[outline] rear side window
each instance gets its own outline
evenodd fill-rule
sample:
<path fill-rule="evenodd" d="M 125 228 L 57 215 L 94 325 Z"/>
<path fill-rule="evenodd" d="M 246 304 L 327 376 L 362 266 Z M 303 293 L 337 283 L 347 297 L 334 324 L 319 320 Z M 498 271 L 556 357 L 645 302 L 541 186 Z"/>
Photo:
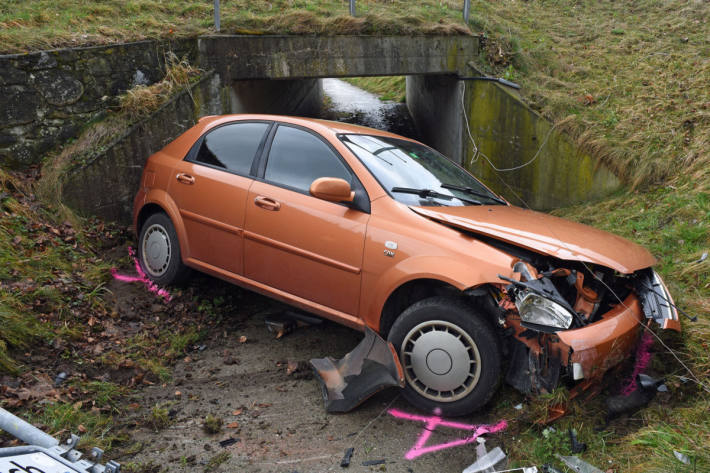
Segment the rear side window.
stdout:
<path fill-rule="evenodd" d="M 253 160 L 269 125 L 265 123 L 239 123 L 222 126 L 208 133 L 205 137 L 195 158 L 196 162 L 218 167 L 243 175 L 249 175 Z"/>
<path fill-rule="evenodd" d="M 352 185 L 352 177 L 350 172 L 335 153 L 320 139 L 310 133 L 297 128 L 281 125 L 277 130 L 270 151 L 265 172 L 265 179 L 270 182 L 287 186 L 301 191 L 308 192 L 313 181 L 321 177 L 331 177 L 342 178 Z"/>

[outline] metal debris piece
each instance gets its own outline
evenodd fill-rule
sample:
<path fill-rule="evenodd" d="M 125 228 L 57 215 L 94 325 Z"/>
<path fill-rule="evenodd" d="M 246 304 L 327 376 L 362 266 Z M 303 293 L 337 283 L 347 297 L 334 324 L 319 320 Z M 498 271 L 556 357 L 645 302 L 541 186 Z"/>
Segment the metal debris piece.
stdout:
<path fill-rule="evenodd" d="M 575 472 L 580 473 L 604 473 L 603 471 L 588 463 L 582 460 L 576 456 L 564 456 L 557 454 L 554 455 L 564 463 L 564 464 Z"/>
<path fill-rule="evenodd" d="M 587 447 L 586 443 L 580 442 L 578 441 L 576 431 L 572 429 L 568 429 L 570 439 L 571 449 L 572 453 L 581 453 L 586 451 Z"/>
<path fill-rule="evenodd" d="M 346 449 L 345 453 L 339 465 L 343 468 L 349 467 L 351 460 L 354 450 L 355 449 L 351 447 L 347 449 Z"/>
<path fill-rule="evenodd" d="M 690 464 L 690 458 L 686 455 L 680 452 L 674 450 L 673 452 L 675 457 L 681 462 L 685 464 Z"/>
<path fill-rule="evenodd" d="M 391 343 L 386 341 L 369 328 L 366 328 L 364 338 L 354 349 L 338 361 L 330 357 L 310 360 L 316 376 L 321 385 L 325 406 L 327 412 L 348 412 L 376 393 L 388 387 L 404 387 L 404 374 L 395 349 Z"/>
<path fill-rule="evenodd" d="M 507 457 L 500 447 L 496 447 L 478 458 L 475 462 L 462 471 L 465 473 L 492 473 L 500 469 L 505 469 L 507 465 Z M 485 451 L 485 447 L 483 447 L 483 451 Z"/>
<path fill-rule="evenodd" d="M 54 382 L 54 386 L 57 387 L 63 383 L 67 378 L 67 373 L 65 372 L 59 372 L 55 378 Z"/>
<path fill-rule="evenodd" d="M 378 459 L 376 460 L 369 460 L 362 462 L 362 466 L 371 466 L 383 464 L 387 461 L 384 459 Z"/>
<path fill-rule="evenodd" d="M 5 471 L 6 466 L 10 471 L 41 472 L 92 473 L 120 473 L 120 465 L 114 461 L 110 461 L 104 465 L 100 464 L 104 451 L 94 446 L 87 458 L 82 459 L 83 453 L 75 449 L 80 437 L 72 434 L 66 443 L 61 443 L 55 438 L 0 407 L 0 429 L 28 445 L 0 448 L 0 470 Z"/>

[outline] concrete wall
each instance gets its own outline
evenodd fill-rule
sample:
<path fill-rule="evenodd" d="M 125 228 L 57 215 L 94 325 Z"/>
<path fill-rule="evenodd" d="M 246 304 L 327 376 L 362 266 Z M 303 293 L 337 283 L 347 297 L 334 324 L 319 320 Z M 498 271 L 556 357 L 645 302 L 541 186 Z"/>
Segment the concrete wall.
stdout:
<path fill-rule="evenodd" d="M 609 194 L 620 187 L 620 181 L 611 171 L 589 154 L 578 148 L 568 135 L 552 129 L 551 123 L 524 104 L 513 90 L 497 83 L 478 81 L 466 81 L 466 91 L 465 100 L 471 132 L 479 148 L 499 169 L 512 168 L 529 162 L 540 149 L 536 159 L 521 169 L 508 172 L 496 172 L 484 158 L 480 157 L 474 162 L 473 146 L 467 136 L 463 142 L 464 165 L 494 190 L 516 204 L 522 204 L 516 193 L 530 206 L 537 209 L 548 209 L 600 198 Z"/>
<path fill-rule="evenodd" d="M 105 46 L 53 50 L 28 54 L 0 55 L 0 166 L 22 167 L 41 162 L 44 153 L 77 134 L 85 123 L 89 121 L 99 112 L 115 104 L 113 97 L 138 83 L 149 84 L 163 78 L 164 72 L 164 59 L 167 51 L 173 51 L 180 57 L 184 56 L 194 61 L 197 47 L 193 39 L 173 42 L 156 42 L 148 41 Z"/>
<path fill-rule="evenodd" d="M 467 74 L 467 62 L 478 57 L 479 47 L 478 38 L 473 36 L 298 36 L 219 35 L 203 37 L 198 39 L 200 66 L 205 69 L 217 71 L 225 80 L 317 78 L 331 77 L 424 74 Z"/>
<path fill-rule="evenodd" d="M 463 140 L 463 117 L 461 105 L 461 90 L 460 83 L 455 76 L 447 75 L 418 75 L 406 77 L 406 86 L 407 106 L 413 119 L 419 135 L 422 141 L 458 163 L 462 162 L 464 147 Z"/>
<path fill-rule="evenodd" d="M 224 110 L 229 108 L 229 98 L 223 93 L 219 77 L 213 74 L 209 74 L 187 92 L 180 93 L 155 112 L 127 130 L 104 150 L 88 158 L 85 164 L 70 171 L 62 179 L 61 200 L 72 209 L 85 216 L 96 215 L 106 219 L 118 221 L 128 224 L 131 219 L 133 199 L 138 188 L 143 167 L 148 157 L 163 147 L 186 130 L 195 124 L 199 116 L 219 114 Z"/>
<path fill-rule="evenodd" d="M 231 113 L 258 113 L 279 114 L 316 117 L 321 113 L 323 105 L 323 89 L 320 79 L 300 79 L 296 80 L 255 80 L 233 81 L 227 88 L 230 94 L 231 102 Z"/>

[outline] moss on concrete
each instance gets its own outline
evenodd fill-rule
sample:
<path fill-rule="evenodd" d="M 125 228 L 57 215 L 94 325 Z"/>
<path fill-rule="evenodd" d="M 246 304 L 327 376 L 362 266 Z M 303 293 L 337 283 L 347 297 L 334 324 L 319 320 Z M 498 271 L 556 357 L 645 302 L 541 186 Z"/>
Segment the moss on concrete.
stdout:
<path fill-rule="evenodd" d="M 474 148 L 469 139 L 464 142 L 464 165 L 498 192 L 517 203 L 521 203 L 516 194 L 532 208 L 547 209 L 605 197 L 620 187 L 620 181 L 610 170 L 589 154 L 579 149 L 567 135 L 557 130 L 545 119 L 525 105 L 510 88 L 491 82 L 471 81 L 466 84 L 465 100 L 471 132 L 480 150 L 491 162 L 483 156 L 474 156 Z M 520 169 L 512 171 L 496 171 L 491 164 L 500 169 L 509 169 L 529 163 Z"/>

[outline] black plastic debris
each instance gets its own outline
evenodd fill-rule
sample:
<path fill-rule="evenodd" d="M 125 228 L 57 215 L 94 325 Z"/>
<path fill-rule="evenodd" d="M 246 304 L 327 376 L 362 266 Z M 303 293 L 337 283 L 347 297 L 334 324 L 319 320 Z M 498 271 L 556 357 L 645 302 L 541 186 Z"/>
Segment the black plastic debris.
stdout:
<path fill-rule="evenodd" d="M 354 450 L 355 449 L 351 447 L 351 448 L 346 449 L 345 453 L 340 463 L 340 466 L 344 468 L 348 467 L 350 464 L 351 460 Z"/>
<path fill-rule="evenodd" d="M 404 374 L 394 346 L 380 337 L 372 330 L 366 327 L 364 339 L 354 349 L 338 361 L 330 357 L 310 360 L 316 376 L 322 387 L 322 392 L 327 412 L 348 412 L 376 393 L 388 387 L 404 387 Z"/>
<path fill-rule="evenodd" d="M 576 432 L 572 429 L 569 429 L 568 431 L 570 439 L 570 447 L 573 454 L 581 453 L 586 451 L 587 447 L 586 443 L 580 442 L 578 440 Z"/>
<path fill-rule="evenodd" d="M 362 466 L 373 466 L 383 464 L 387 461 L 384 459 L 378 459 L 376 460 L 369 460 L 362 462 Z"/>
<path fill-rule="evenodd" d="M 55 378 L 54 382 L 54 386 L 57 387 L 63 383 L 67 378 L 67 373 L 65 372 L 59 372 Z"/>
<path fill-rule="evenodd" d="M 628 395 L 619 395 L 610 397 L 606 399 L 607 409 L 607 415 L 606 419 L 607 423 L 611 420 L 625 413 L 631 413 L 647 405 L 655 396 L 657 391 L 663 390 L 664 383 L 663 379 L 658 380 L 644 374 L 637 375 L 637 388 Z"/>
<path fill-rule="evenodd" d="M 286 310 L 283 313 L 271 315 L 265 318 L 265 323 L 269 331 L 276 334 L 276 339 L 279 339 L 288 334 L 293 332 L 298 328 L 304 327 L 312 325 L 317 325 L 322 323 L 321 319 L 290 310 Z"/>
<path fill-rule="evenodd" d="M 219 442 L 220 446 L 224 448 L 225 448 L 234 444 L 235 444 L 241 440 L 239 439 L 233 438 L 229 437 L 231 438 L 228 438 Z"/>

